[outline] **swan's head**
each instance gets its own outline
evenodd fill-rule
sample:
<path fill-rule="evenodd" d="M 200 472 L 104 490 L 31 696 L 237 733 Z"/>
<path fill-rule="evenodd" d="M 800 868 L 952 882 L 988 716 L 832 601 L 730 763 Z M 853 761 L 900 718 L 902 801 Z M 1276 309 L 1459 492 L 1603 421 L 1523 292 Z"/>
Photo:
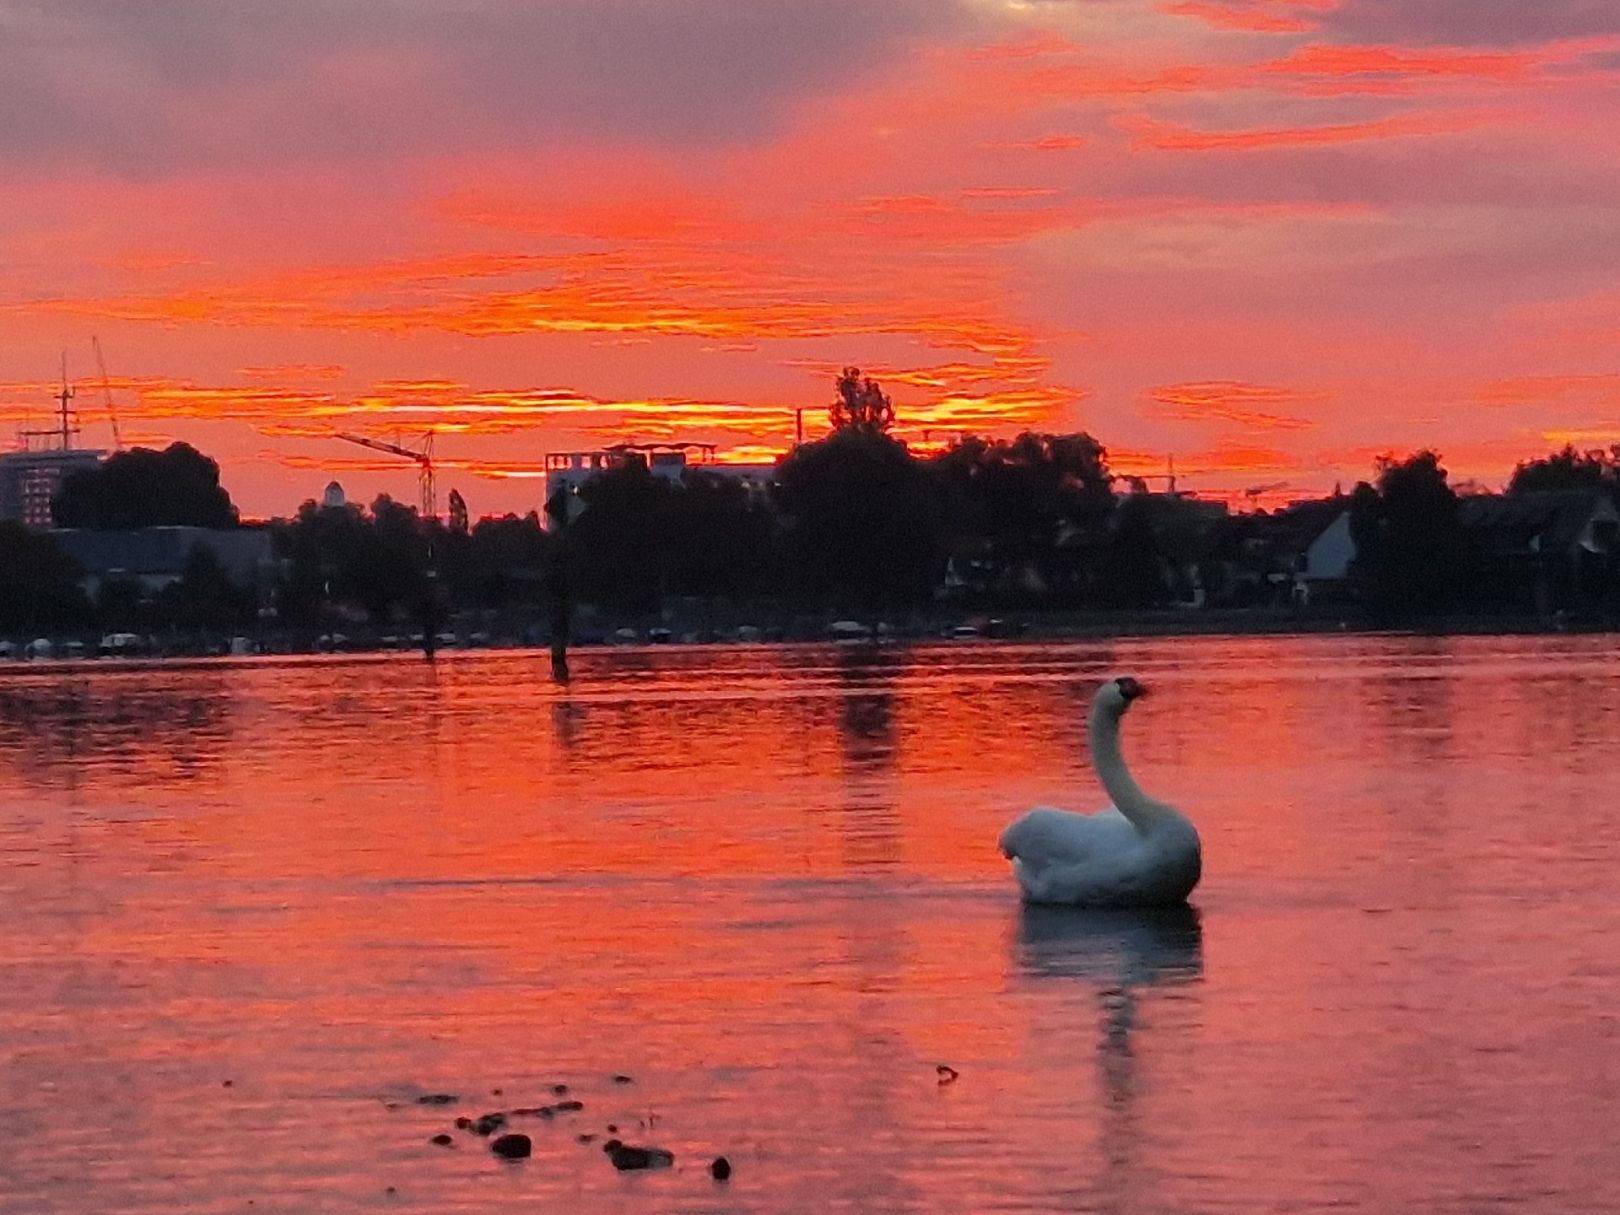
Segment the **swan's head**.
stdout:
<path fill-rule="evenodd" d="M 1126 676 L 1110 680 L 1104 683 L 1096 695 L 1096 703 L 1101 707 L 1116 715 L 1122 715 L 1135 700 L 1147 694 L 1148 688 L 1134 677 Z"/>

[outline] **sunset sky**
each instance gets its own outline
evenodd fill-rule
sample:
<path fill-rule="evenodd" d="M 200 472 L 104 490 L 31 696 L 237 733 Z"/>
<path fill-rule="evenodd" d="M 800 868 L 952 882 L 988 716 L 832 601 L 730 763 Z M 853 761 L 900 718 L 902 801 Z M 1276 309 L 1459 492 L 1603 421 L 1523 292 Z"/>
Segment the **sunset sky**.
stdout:
<path fill-rule="evenodd" d="M 894 396 L 903 437 L 921 446 L 960 431 L 1089 430 L 1107 444 L 1117 470 L 1158 471 L 1172 454 L 1187 487 L 1215 492 L 1268 484 L 1284 497 L 1366 476 L 1376 453 L 1437 446 L 1456 479 L 1501 484 L 1515 459 L 1561 445 L 1620 442 L 1620 9 L 1612 0 L 117 0 L 0 0 L 0 429 L 43 423 L 64 351 L 89 444 L 111 445 L 90 337 L 100 336 L 125 444 L 185 439 L 222 461 L 225 483 L 247 514 L 288 513 L 335 476 L 356 496 L 416 497 L 410 468 L 329 438 L 338 429 L 409 441 L 433 428 L 444 491 L 458 486 L 475 515 L 536 506 L 543 454 L 622 440 L 712 440 L 737 459 L 783 448 L 799 406 L 819 434 L 838 367 L 858 363 Z"/>

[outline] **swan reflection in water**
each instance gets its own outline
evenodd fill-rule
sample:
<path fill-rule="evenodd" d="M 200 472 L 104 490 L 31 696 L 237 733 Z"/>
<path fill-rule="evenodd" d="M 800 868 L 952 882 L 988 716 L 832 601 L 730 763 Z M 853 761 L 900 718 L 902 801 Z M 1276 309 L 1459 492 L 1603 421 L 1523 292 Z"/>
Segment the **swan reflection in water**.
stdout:
<path fill-rule="evenodd" d="M 1045 995 L 1069 983 L 1078 993 L 1092 993 L 1098 1014 L 1095 1059 L 1098 1081 L 1098 1109 L 1082 1117 L 1094 1118 L 1102 1168 L 1084 1179 L 1088 1205 L 1106 1213 L 1156 1209 L 1153 1136 L 1174 1127 L 1143 1116 L 1137 1106 L 1172 1099 L 1143 1079 L 1139 1047 L 1145 1030 L 1150 1042 L 1176 1032 L 1186 1015 L 1167 1017 L 1165 1024 L 1139 1025 L 1140 1003 L 1150 990 L 1197 987 L 1203 976 L 1202 926 L 1199 911 L 1185 904 L 1165 908 L 1088 910 L 1024 904 L 1020 912 L 1014 955 L 1019 970 Z M 1066 1015 L 1062 1023 L 1040 1037 L 1057 1048 L 1080 1028 Z M 1074 1058 L 1053 1058 L 1051 1074 L 1060 1078 Z"/>
<path fill-rule="evenodd" d="M 1186 904 L 1159 908 L 1090 910 L 1025 903 L 1021 907 L 1018 935 L 1018 962 L 1031 976 L 1082 979 L 1119 987 L 1193 981 L 1202 976 L 1202 931 L 1199 911 Z"/>

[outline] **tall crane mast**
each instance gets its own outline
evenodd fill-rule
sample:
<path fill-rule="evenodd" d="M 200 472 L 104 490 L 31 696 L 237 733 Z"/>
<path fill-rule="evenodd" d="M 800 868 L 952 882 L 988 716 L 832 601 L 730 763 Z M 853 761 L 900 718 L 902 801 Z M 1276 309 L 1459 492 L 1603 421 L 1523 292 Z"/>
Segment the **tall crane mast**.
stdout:
<path fill-rule="evenodd" d="M 121 452 L 122 448 L 118 422 L 102 347 L 97 336 L 93 335 L 91 339 L 101 379 L 105 405 L 113 439 L 114 451 Z"/>
<path fill-rule="evenodd" d="M 420 504 L 421 517 L 425 520 L 437 518 L 437 503 L 433 455 L 434 434 L 430 431 L 424 435 L 419 449 L 408 448 L 402 445 L 348 432 L 339 432 L 334 437 L 357 445 L 412 461 L 418 465 L 420 472 Z"/>

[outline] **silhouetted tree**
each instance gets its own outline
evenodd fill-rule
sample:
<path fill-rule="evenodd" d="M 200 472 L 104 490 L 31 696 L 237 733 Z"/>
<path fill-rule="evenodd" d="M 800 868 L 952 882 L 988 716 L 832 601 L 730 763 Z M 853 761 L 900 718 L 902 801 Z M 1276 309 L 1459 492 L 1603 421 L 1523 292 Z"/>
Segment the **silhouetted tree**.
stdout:
<path fill-rule="evenodd" d="M 873 606 L 916 602 L 926 598 L 939 582 L 943 563 L 943 518 L 934 480 L 900 442 L 871 430 L 849 426 L 820 441 L 800 445 L 780 464 L 775 499 L 786 521 L 786 565 L 800 591 L 831 597 L 840 602 Z"/>
<path fill-rule="evenodd" d="M 1104 447 L 1088 434 L 1049 435 L 1027 432 L 1010 441 L 968 437 L 934 458 L 929 464 L 943 491 L 951 535 L 958 546 L 969 540 L 982 543 L 985 559 L 1004 570 L 1023 565 L 1038 571 L 1046 585 L 1070 600 L 1082 594 L 1094 571 L 1096 545 L 1115 507 Z"/>
<path fill-rule="evenodd" d="M 447 527 L 451 533 L 466 535 L 469 531 L 469 517 L 466 502 L 458 490 L 453 488 L 449 491 L 447 512 L 448 516 Z"/>
<path fill-rule="evenodd" d="M 669 591 L 680 595 L 708 598 L 747 599 L 774 589 L 776 582 L 774 538 L 776 526 L 767 504 L 744 483 L 719 473 L 696 468 L 685 471 L 680 490 L 671 497 L 674 514 L 670 530 Z"/>
<path fill-rule="evenodd" d="M 102 629 L 112 631 L 145 631 L 156 624 L 151 605 L 140 584 L 133 579 L 125 577 L 110 577 L 101 581 L 95 595 L 94 616 Z"/>
<path fill-rule="evenodd" d="M 500 608 L 515 604 L 537 605 L 543 602 L 545 583 L 553 548 L 552 540 L 542 529 L 538 514 L 531 512 L 523 517 L 509 514 L 500 518 L 480 520 L 472 529 L 470 556 L 471 576 L 470 593 L 473 604 L 487 608 Z"/>
<path fill-rule="evenodd" d="M 65 481 L 53 504 L 53 519 L 59 527 L 119 530 L 156 526 L 190 526 L 206 528 L 234 528 L 239 522 L 238 512 L 220 482 L 218 464 L 184 443 L 175 442 L 161 452 L 139 447 L 110 456 L 98 469 L 75 472 Z"/>
<path fill-rule="evenodd" d="M 1103 575 L 1098 584 L 1099 595 L 1103 602 L 1118 607 L 1148 607 L 1162 605 L 1170 597 L 1166 581 L 1166 561 L 1161 551 L 1152 510 L 1152 497 L 1147 494 L 1130 494 L 1121 499 L 1102 553 Z"/>
<path fill-rule="evenodd" d="M 1607 450 L 1577 451 L 1571 444 L 1545 457 L 1520 462 L 1516 465 L 1508 486 L 1508 493 L 1531 492 L 1541 490 L 1603 488 L 1613 495 L 1620 491 L 1620 443 Z"/>
<path fill-rule="evenodd" d="M 277 549 L 288 564 L 288 575 L 282 590 L 282 614 L 290 619 L 312 621 L 329 610 L 344 611 L 360 608 L 373 620 L 412 616 L 420 611 L 427 578 L 429 543 L 415 511 L 381 494 L 367 513 L 356 506 L 325 507 L 306 501 L 295 520 L 277 531 Z"/>
<path fill-rule="evenodd" d="M 1438 454 L 1426 449 L 1401 461 L 1385 456 L 1377 462 L 1376 488 L 1360 482 L 1351 497 L 1351 531 L 1358 551 L 1353 570 L 1373 607 L 1392 616 L 1445 610 L 1457 603 L 1465 555 L 1463 534 L 1458 519 L 1457 496 L 1450 487 Z"/>
<path fill-rule="evenodd" d="M 78 584 L 79 571 L 75 563 L 63 553 L 49 536 L 33 532 L 14 522 L 0 522 L 0 633 L 24 630 L 39 631 L 76 628 L 88 621 L 90 605 Z"/>
<path fill-rule="evenodd" d="M 870 377 L 863 378 L 858 367 L 846 367 L 836 383 L 836 397 L 829 411 L 829 419 L 835 432 L 849 428 L 880 434 L 888 431 L 894 420 L 894 412 L 891 401 L 882 391 L 878 383 Z"/>
<path fill-rule="evenodd" d="M 578 491 L 585 509 L 569 526 L 570 538 L 579 558 L 575 572 L 576 592 L 582 599 L 636 612 L 654 611 L 660 606 L 668 574 L 674 489 L 669 482 L 653 475 L 643 459 L 633 456 L 618 467 L 591 477 Z"/>
<path fill-rule="evenodd" d="M 254 594 L 235 585 L 221 566 L 214 552 L 202 544 L 191 550 L 181 578 L 163 589 L 155 598 L 150 615 L 159 625 L 188 631 L 229 629 L 250 622 L 255 615 L 256 603 Z"/>

